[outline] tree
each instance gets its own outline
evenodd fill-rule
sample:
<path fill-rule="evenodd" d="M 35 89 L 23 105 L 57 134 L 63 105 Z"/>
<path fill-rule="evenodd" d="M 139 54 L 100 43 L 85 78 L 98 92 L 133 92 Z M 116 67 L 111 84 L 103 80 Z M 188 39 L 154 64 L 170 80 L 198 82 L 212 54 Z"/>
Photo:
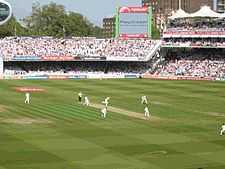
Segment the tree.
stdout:
<path fill-rule="evenodd" d="M 28 30 L 22 26 L 21 25 L 16 19 L 13 15 L 12 18 L 5 24 L 0 26 L 0 37 L 13 36 L 21 36 L 26 35 L 28 34 Z"/>
<path fill-rule="evenodd" d="M 34 3 L 32 8 L 32 12 L 31 16 L 26 17 L 24 20 L 28 28 L 29 28 L 33 35 L 39 35 L 58 36 L 62 36 L 63 34 L 63 29 L 64 19 L 66 15 L 66 12 L 64 6 L 60 5 L 58 5 L 55 3 L 51 2 L 50 4 L 42 6 L 41 7 L 39 3 Z"/>
<path fill-rule="evenodd" d="M 71 12 L 66 16 L 65 23 L 65 27 L 67 36 L 88 36 L 90 35 L 90 31 L 91 31 L 90 27 L 83 16 L 81 14 L 73 12 Z"/>
<path fill-rule="evenodd" d="M 160 33 L 159 29 L 157 29 L 156 25 L 152 25 L 152 39 L 160 39 Z"/>
<path fill-rule="evenodd" d="M 42 35 L 59 37 L 68 36 L 95 36 L 97 33 L 98 37 L 101 33 L 101 28 L 95 26 L 88 21 L 85 17 L 78 13 L 72 12 L 68 12 L 66 11 L 64 6 L 51 2 L 50 4 L 42 6 L 37 2 L 33 4 L 31 16 L 26 17 L 24 20 L 28 28 L 32 33 L 34 35 L 38 35 L 42 36 Z"/>
<path fill-rule="evenodd" d="M 103 38 L 103 29 L 97 26 L 93 26 L 91 32 L 92 32 L 92 36 L 94 36 L 98 38 Z"/>

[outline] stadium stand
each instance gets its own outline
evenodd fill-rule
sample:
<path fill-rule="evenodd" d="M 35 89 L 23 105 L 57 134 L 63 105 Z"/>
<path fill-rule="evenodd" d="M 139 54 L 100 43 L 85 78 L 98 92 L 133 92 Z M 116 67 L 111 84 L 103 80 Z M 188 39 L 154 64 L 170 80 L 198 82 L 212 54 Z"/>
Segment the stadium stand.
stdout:
<path fill-rule="evenodd" d="M 205 6 L 195 13 L 191 14 L 186 13 L 180 9 L 172 16 L 171 16 L 168 24 L 166 29 L 164 30 L 162 42 L 162 50 L 164 54 L 163 58 L 159 63 L 158 61 L 157 69 L 153 72 L 153 76 L 166 77 L 174 77 L 174 78 L 183 76 L 184 77 L 196 77 L 197 79 L 201 78 L 218 79 L 225 79 L 225 36 L 225 19 L 219 14 L 213 11 L 208 7 Z"/>
<path fill-rule="evenodd" d="M 192 49 L 189 51 L 184 52 L 182 51 L 178 52 L 174 52 L 167 55 L 165 62 L 161 66 L 155 73 L 155 75 L 166 76 L 178 76 L 201 77 L 221 78 L 225 77 L 225 58 L 223 54 L 224 50 L 221 54 L 221 51 L 212 50 L 208 49 L 201 50 L 197 49 Z"/>
<path fill-rule="evenodd" d="M 90 62 L 37 62 L 15 62 L 11 62 L 5 63 L 5 76 L 14 75 L 42 76 L 47 75 L 70 75 L 91 74 L 105 74 L 103 73 L 112 74 L 135 74 L 144 73 L 146 70 L 151 68 L 151 64 L 143 62 L 127 62 L 123 64 L 120 63 L 122 62 L 97 62 L 94 61 Z"/>
<path fill-rule="evenodd" d="M 50 37 L 9 37 L 0 40 L 0 45 L 1 45 L 0 49 L 2 53 L 5 60 L 12 60 L 19 57 L 34 56 L 42 58 L 51 57 L 69 57 L 72 61 L 72 59 L 85 58 L 91 58 L 93 57 L 100 60 L 105 57 L 105 59 L 110 58 L 116 60 L 119 58 L 123 58 L 125 60 L 132 60 L 136 58 L 136 60 L 144 60 L 149 53 L 154 47 L 156 43 L 155 41 L 148 39 L 129 40 L 115 39 L 107 39 L 85 38 L 78 38 L 62 39 L 58 39 Z"/>
<path fill-rule="evenodd" d="M 99 39 L 92 37 L 78 37 L 58 39 L 51 37 L 7 37 L 0 40 L 0 49 L 4 62 L 4 76 L 8 78 L 12 76 L 16 76 L 16 78 L 24 78 L 24 76 L 32 76 L 32 78 L 36 76 L 75 76 L 83 75 L 88 76 L 93 74 L 95 78 L 98 74 L 111 75 L 106 77 L 125 77 L 125 75 L 135 75 L 134 77 L 163 77 L 175 79 L 178 77 L 188 77 L 200 79 L 200 78 L 214 80 L 225 80 L 225 19 L 224 15 L 216 13 L 207 7 L 204 7 L 195 13 L 189 14 L 179 9 L 177 13 L 170 17 L 167 27 L 164 31 L 162 36 L 162 40 L 140 39 Z"/>

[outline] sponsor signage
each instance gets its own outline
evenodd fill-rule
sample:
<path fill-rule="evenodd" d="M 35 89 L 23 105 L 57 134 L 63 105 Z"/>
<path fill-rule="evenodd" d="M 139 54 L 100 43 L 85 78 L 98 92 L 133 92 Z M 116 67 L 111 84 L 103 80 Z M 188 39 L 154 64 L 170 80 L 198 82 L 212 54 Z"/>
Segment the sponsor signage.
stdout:
<path fill-rule="evenodd" d="M 103 74 L 88 74 L 87 77 L 89 79 L 115 79 L 124 78 L 124 74 L 118 74 L 120 73 L 116 74 L 110 74 L 112 73 L 107 74 L 101 73 Z"/>
<path fill-rule="evenodd" d="M 21 76 L 17 76 L 13 75 L 12 76 L 8 75 L 4 75 L 3 78 L 9 80 L 21 80 L 23 78 Z"/>
<path fill-rule="evenodd" d="M 64 75 L 50 75 L 49 74 L 48 79 L 68 79 L 68 76 Z"/>
<path fill-rule="evenodd" d="M 28 80 L 44 80 L 48 79 L 48 76 L 42 75 L 44 76 L 23 76 L 23 79 Z"/>
<path fill-rule="evenodd" d="M 41 61 L 41 58 L 38 56 L 22 56 L 16 55 L 18 56 L 14 56 L 12 60 L 13 61 Z"/>
<path fill-rule="evenodd" d="M 131 79 L 135 79 L 139 77 L 139 75 L 137 74 L 125 74 L 125 78 Z"/>
<path fill-rule="evenodd" d="M 15 90 L 19 92 L 44 92 L 45 90 L 41 88 L 29 87 L 16 87 Z"/>
<path fill-rule="evenodd" d="M 135 39 L 144 38 L 148 38 L 148 35 L 145 33 L 141 34 L 120 34 L 120 38 L 125 39 L 130 39 L 135 38 L 133 39 L 137 38 Z"/>
<path fill-rule="evenodd" d="M 163 33 L 163 37 L 165 38 L 176 37 L 219 37 L 217 36 L 221 37 L 225 37 L 225 31 L 178 31 L 174 32 L 166 31 Z"/>
<path fill-rule="evenodd" d="M 144 7 L 120 7 L 119 12 L 122 13 L 147 13 L 148 11 L 148 7 L 146 6 Z"/>
<path fill-rule="evenodd" d="M 197 46 L 196 44 L 196 46 L 192 45 L 178 45 L 174 44 L 176 45 L 170 44 L 172 45 L 162 45 L 163 48 L 225 48 L 225 44 L 224 46 L 212 46 L 214 45 L 210 46 L 206 46 L 202 45 Z"/>
<path fill-rule="evenodd" d="M 40 58 L 44 61 L 74 61 L 74 57 L 72 56 L 43 56 Z"/>
<path fill-rule="evenodd" d="M 71 75 L 67 78 L 72 79 L 87 79 L 87 75 Z"/>
<path fill-rule="evenodd" d="M 148 78 L 151 79 L 166 80 L 187 80 L 202 81 L 211 81 L 215 80 L 215 78 L 205 77 L 201 77 L 203 78 L 199 77 L 183 76 L 157 76 L 149 74 L 146 74 L 142 77 L 148 79 Z"/>
<path fill-rule="evenodd" d="M 82 58 L 82 60 L 89 61 L 97 61 L 106 60 L 106 57 L 104 57 L 96 56 L 97 57 L 94 56 L 90 57 L 86 57 Z"/>
<path fill-rule="evenodd" d="M 125 57 L 118 56 L 114 57 L 107 57 L 107 61 L 142 61 L 137 57 Z"/>

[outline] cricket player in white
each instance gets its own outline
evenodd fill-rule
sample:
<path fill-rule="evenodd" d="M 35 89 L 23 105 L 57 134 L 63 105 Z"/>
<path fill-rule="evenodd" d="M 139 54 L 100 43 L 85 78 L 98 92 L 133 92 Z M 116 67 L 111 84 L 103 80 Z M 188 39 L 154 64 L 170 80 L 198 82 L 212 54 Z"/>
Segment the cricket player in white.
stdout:
<path fill-rule="evenodd" d="M 84 104 L 85 106 L 89 106 L 90 104 L 90 102 L 87 96 L 85 96 L 84 99 Z"/>
<path fill-rule="evenodd" d="M 30 104 L 30 93 L 27 92 L 25 95 L 25 104 Z"/>
<path fill-rule="evenodd" d="M 147 106 L 148 103 L 147 96 L 142 96 L 141 99 L 141 104 L 146 104 Z"/>
<path fill-rule="evenodd" d="M 83 96 L 82 92 L 79 92 L 78 95 L 78 100 L 81 104 L 82 100 L 82 96 Z"/>
<path fill-rule="evenodd" d="M 109 104 L 110 97 L 108 97 L 101 103 L 105 104 L 105 107 L 108 108 L 108 104 Z"/>
<path fill-rule="evenodd" d="M 222 134 L 225 133 L 225 124 L 223 124 L 222 127 L 220 134 L 220 135 L 224 135 Z"/>
<path fill-rule="evenodd" d="M 145 117 L 150 117 L 150 113 L 148 107 L 146 106 L 144 110 L 145 113 Z"/>
<path fill-rule="evenodd" d="M 102 110 L 101 108 L 101 117 L 106 118 L 107 112 L 107 108 L 105 106 Z"/>

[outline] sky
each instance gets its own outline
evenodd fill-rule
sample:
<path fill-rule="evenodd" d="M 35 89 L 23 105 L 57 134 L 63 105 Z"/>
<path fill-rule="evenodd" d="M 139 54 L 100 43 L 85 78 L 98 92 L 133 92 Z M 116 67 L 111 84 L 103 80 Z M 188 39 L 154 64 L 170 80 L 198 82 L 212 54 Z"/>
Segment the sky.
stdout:
<path fill-rule="evenodd" d="M 32 7 L 32 3 L 36 1 L 40 2 L 41 5 L 46 4 L 47 4 L 52 1 L 53 2 L 64 5 L 66 8 L 66 10 L 71 11 L 78 12 L 85 16 L 93 23 L 99 26 L 102 26 L 102 20 L 104 17 L 108 17 L 113 15 L 115 13 L 115 9 L 118 3 L 121 6 L 141 6 L 141 0 L 6 0 L 12 5 L 13 9 L 13 12 L 17 19 L 21 19 L 31 14 Z"/>

